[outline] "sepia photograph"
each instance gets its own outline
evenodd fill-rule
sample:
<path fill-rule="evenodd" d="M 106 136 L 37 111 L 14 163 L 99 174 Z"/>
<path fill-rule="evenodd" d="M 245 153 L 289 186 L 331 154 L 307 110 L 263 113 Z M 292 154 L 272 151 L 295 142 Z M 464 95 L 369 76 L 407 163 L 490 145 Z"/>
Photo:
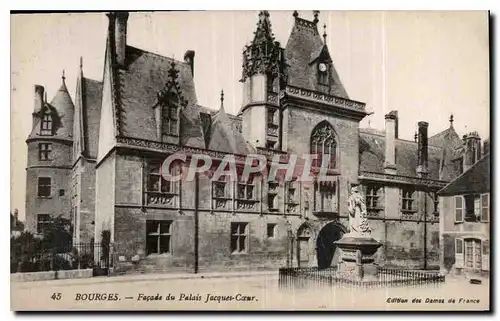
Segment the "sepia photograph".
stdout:
<path fill-rule="evenodd" d="M 490 311 L 490 229 L 491 204 L 490 189 L 490 13 L 486 11 L 397 11 L 257 10 L 253 11 L 139 11 L 10 13 L 10 72 L 11 116 L 10 305 L 12 311 L 295 311 Z"/>

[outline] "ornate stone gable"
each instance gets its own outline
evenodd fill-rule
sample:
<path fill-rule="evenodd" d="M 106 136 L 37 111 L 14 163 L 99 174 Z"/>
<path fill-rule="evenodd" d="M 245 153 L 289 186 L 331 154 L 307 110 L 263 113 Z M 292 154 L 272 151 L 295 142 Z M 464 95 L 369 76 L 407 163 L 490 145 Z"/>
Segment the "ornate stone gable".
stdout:
<path fill-rule="evenodd" d="M 188 102 L 184 97 L 180 86 L 178 82 L 179 72 L 176 68 L 175 63 L 176 62 L 172 62 L 168 71 L 168 79 L 166 83 L 164 88 L 157 94 L 158 104 L 162 105 L 170 102 L 173 97 L 177 97 L 180 106 L 186 107 Z"/>

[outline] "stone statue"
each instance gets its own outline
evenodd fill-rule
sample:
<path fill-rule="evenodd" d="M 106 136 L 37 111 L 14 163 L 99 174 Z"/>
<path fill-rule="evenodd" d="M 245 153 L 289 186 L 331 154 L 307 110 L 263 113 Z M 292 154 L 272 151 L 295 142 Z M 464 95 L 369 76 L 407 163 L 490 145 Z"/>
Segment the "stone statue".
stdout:
<path fill-rule="evenodd" d="M 349 236 L 370 236 L 371 232 L 368 222 L 365 201 L 363 194 L 359 190 L 359 186 L 355 185 L 351 185 L 351 192 L 348 200 L 349 222 Z"/>

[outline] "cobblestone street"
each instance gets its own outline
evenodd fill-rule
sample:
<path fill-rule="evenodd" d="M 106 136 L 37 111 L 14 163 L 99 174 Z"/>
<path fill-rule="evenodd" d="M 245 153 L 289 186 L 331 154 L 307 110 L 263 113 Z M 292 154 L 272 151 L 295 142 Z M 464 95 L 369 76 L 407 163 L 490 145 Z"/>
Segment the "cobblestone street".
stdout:
<path fill-rule="evenodd" d="M 285 288 L 279 286 L 278 276 L 273 273 L 243 277 L 229 277 L 209 275 L 203 277 L 190 275 L 179 276 L 159 275 L 145 275 L 84 279 L 44 281 L 12 283 L 11 288 L 11 306 L 13 310 L 37 310 L 41 309 L 68 310 L 80 310 L 84 309 L 97 310 L 106 309 L 129 310 L 202 310 L 224 309 L 247 310 L 307 310 L 311 309 L 338 310 L 352 309 L 375 310 L 397 309 L 454 310 L 485 310 L 489 304 L 488 291 L 489 281 L 484 279 L 481 285 L 471 285 L 464 279 L 448 277 L 444 284 L 425 285 L 412 287 L 374 288 L 364 289 L 340 287 L 316 286 Z M 28 297 L 37 299 L 28 301 L 22 299 Z M 413 303 L 413 299 L 421 299 L 420 303 Z"/>

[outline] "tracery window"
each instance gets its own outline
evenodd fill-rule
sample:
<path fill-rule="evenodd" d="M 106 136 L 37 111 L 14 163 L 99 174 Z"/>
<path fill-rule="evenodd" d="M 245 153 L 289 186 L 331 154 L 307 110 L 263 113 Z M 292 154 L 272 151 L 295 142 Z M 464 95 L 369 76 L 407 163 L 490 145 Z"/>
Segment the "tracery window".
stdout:
<path fill-rule="evenodd" d="M 337 143 L 335 139 L 335 133 L 333 128 L 328 122 L 324 121 L 317 125 L 313 131 L 311 137 L 311 142 L 310 147 L 312 155 L 317 155 L 317 158 L 313 162 L 313 166 L 319 167 L 322 166 L 323 158 L 327 162 L 326 166 L 330 169 L 336 169 L 338 165 L 337 158 Z"/>

